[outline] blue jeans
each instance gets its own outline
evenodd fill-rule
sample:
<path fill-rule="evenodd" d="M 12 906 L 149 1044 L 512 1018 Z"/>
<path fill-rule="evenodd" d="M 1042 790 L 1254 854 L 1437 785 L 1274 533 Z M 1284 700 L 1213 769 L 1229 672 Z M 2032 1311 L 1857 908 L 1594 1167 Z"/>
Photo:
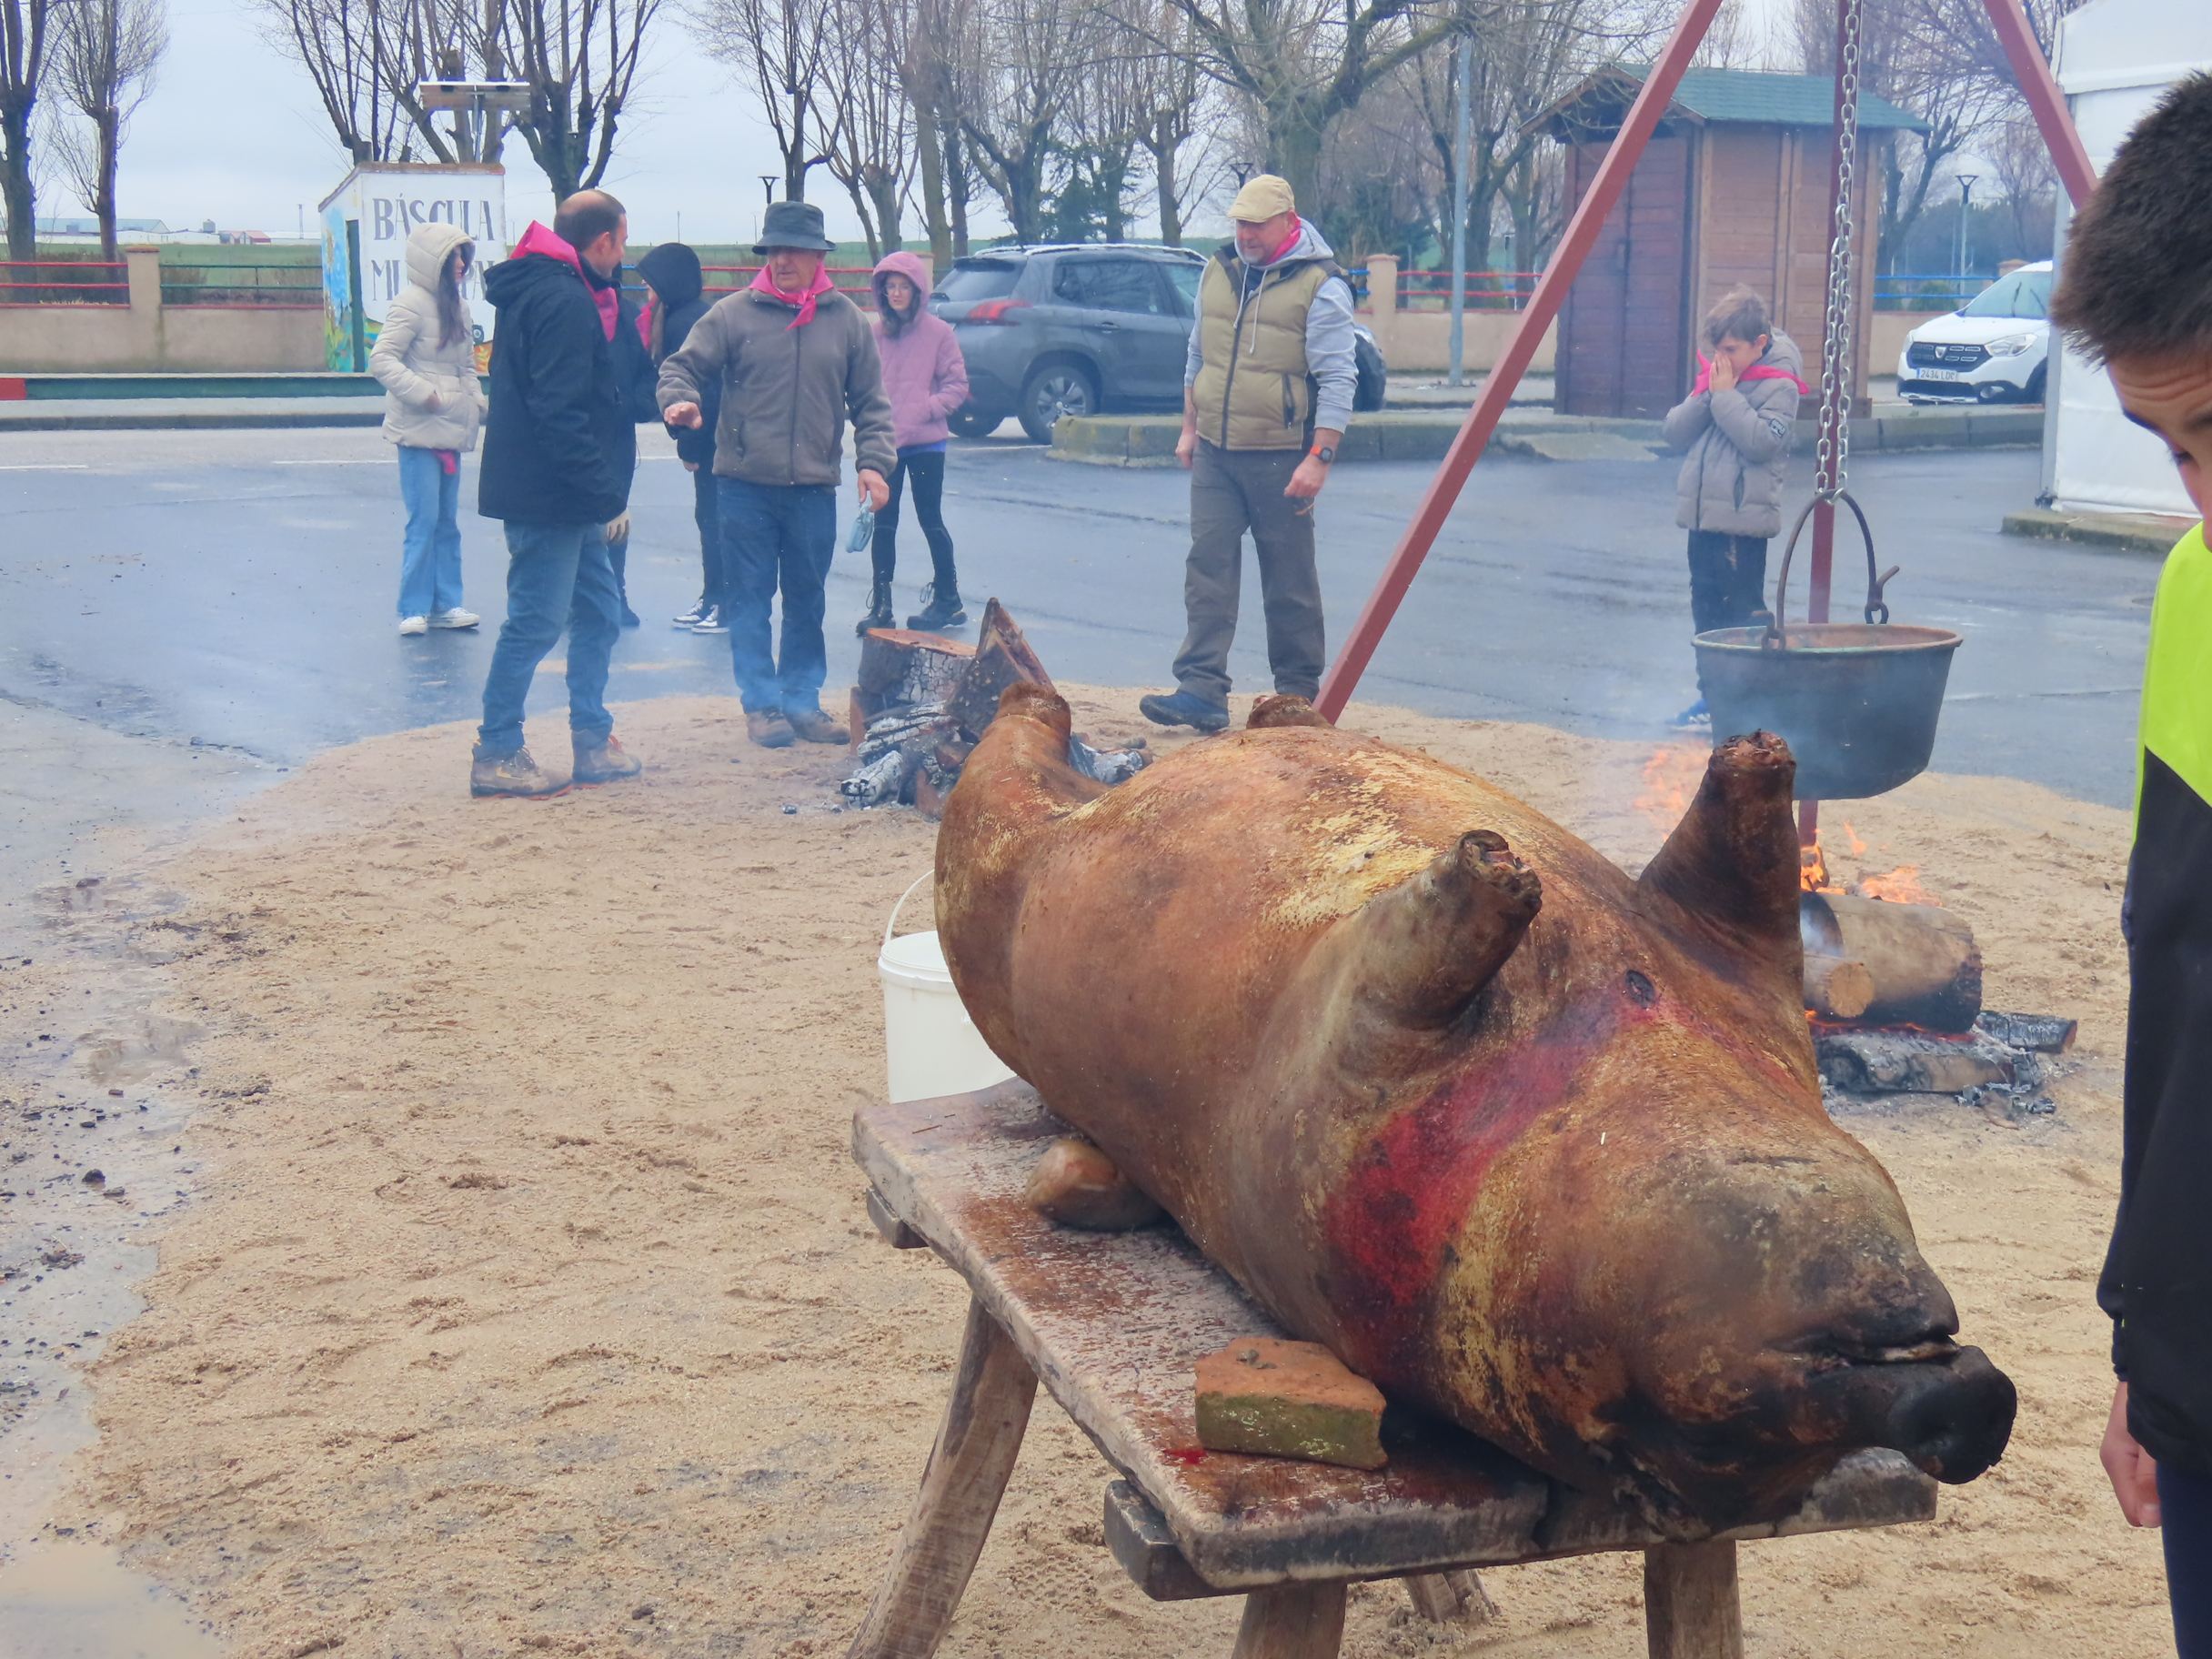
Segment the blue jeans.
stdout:
<path fill-rule="evenodd" d="M 718 479 L 730 645 L 735 680 L 747 712 L 800 711 L 817 709 L 827 675 L 824 583 L 833 557 L 836 530 L 835 491 L 829 486 L 762 486 L 726 477 Z M 780 589 L 782 604 L 780 650 L 771 655 L 771 606 Z"/>
<path fill-rule="evenodd" d="M 407 512 L 398 604 L 399 617 L 427 616 L 459 608 L 462 602 L 461 540 L 457 520 L 459 483 L 458 468 L 450 475 L 444 471 L 436 450 L 397 445 L 401 495 Z"/>
<path fill-rule="evenodd" d="M 2160 1463 L 2157 1470 L 2162 1520 L 2162 1535 L 2178 1659 L 2212 1659 L 2212 1479 Z"/>
<path fill-rule="evenodd" d="M 603 700 L 613 646 L 619 634 L 619 598 L 601 524 L 548 526 L 509 521 L 504 527 L 509 555 L 507 616 L 501 625 L 484 692 L 484 716 L 478 737 L 487 754 L 506 754 L 522 746 L 525 701 L 538 665 L 559 638 L 565 623 L 569 636 L 567 673 L 572 733 L 578 740 L 600 741 L 613 729 Z"/>

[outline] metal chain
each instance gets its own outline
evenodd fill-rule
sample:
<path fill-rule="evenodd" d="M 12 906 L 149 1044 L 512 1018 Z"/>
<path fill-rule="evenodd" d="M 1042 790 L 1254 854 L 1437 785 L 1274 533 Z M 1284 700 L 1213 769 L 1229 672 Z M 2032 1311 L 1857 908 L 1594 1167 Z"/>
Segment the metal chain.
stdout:
<path fill-rule="evenodd" d="M 1857 157 L 1863 0 L 1841 0 L 1838 75 L 1836 193 L 1834 203 L 1826 292 L 1815 495 L 1816 499 L 1833 501 L 1845 488 L 1847 474 L 1849 414 L 1853 392 L 1855 313 L 1853 299 L 1854 215 L 1852 210 Z"/>

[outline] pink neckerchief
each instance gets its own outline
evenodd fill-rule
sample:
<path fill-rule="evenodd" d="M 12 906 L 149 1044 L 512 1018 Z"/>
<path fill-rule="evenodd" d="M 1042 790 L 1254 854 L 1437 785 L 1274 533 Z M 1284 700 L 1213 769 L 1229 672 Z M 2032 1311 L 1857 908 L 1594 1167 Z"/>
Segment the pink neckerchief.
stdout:
<path fill-rule="evenodd" d="M 1290 223 L 1286 237 L 1268 254 L 1265 258 L 1255 263 L 1253 268 L 1263 270 L 1272 267 L 1294 248 L 1302 234 L 1302 223 L 1294 211 L 1290 216 Z"/>
<path fill-rule="evenodd" d="M 1756 363 L 1738 374 L 1738 380 L 1781 379 L 1793 382 L 1802 396 L 1809 396 L 1812 389 L 1808 384 L 1795 373 L 1775 365 Z M 1710 390 L 1712 361 L 1701 352 L 1695 355 L 1701 369 L 1690 394 L 1694 396 Z"/>
<path fill-rule="evenodd" d="M 752 290 L 765 294 L 782 303 L 796 307 L 796 317 L 787 327 L 787 331 L 802 327 L 815 319 L 818 299 L 835 288 L 825 267 L 819 269 L 811 286 L 801 294 L 788 293 L 776 286 L 765 264 L 749 286 Z"/>

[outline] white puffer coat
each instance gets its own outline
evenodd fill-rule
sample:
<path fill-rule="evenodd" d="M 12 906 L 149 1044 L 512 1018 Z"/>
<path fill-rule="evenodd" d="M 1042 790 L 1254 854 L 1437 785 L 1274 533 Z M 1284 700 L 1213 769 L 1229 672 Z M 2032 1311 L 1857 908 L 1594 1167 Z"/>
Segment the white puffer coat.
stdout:
<path fill-rule="evenodd" d="M 474 338 L 465 299 L 462 303 L 462 337 L 450 344 L 444 342 L 436 290 L 454 250 L 474 243 L 458 226 L 443 222 L 422 225 L 411 233 L 406 249 L 408 285 L 391 301 L 369 357 L 370 371 L 387 391 L 383 436 L 394 444 L 424 448 L 473 451 L 488 405 L 477 370 Z"/>

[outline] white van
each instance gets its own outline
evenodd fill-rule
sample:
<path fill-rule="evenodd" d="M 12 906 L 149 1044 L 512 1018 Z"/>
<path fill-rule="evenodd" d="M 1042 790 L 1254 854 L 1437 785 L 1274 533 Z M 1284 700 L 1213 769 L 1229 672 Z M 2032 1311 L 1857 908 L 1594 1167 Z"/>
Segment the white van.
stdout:
<path fill-rule="evenodd" d="M 1915 403 L 1956 400 L 2041 402 L 2051 328 L 2047 317 L 2055 275 L 2051 261 L 2022 265 L 1978 294 L 1957 311 L 1929 320 L 1909 333 L 1898 363 L 1898 393 L 1905 400 Z"/>

